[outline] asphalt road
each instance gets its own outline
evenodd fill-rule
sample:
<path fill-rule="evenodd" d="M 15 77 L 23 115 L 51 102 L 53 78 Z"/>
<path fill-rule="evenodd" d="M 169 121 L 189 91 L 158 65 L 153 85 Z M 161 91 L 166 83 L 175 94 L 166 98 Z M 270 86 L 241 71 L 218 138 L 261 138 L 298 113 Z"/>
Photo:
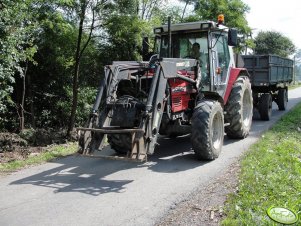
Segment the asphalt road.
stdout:
<path fill-rule="evenodd" d="M 154 155 L 150 157 L 147 163 L 137 163 L 72 156 L 52 162 L 22 170 L 0 179 L 0 225 L 44 225 L 82 225 L 153 225 L 162 219 L 167 212 L 179 202 L 186 199 L 191 192 L 204 187 L 232 163 L 257 140 L 261 133 L 266 130 L 286 112 L 279 112 L 275 104 L 271 121 L 266 122 L 261 121 L 255 116 L 253 120 L 252 130 L 248 138 L 241 140 L 228 140 L 225 136 L 225 144 L 219 158 L 210 162 L 200 162 L 195 159 L 191 148 L 189 135 L 174 139 L 161 138 Z M 288 109 L 292 108 L 295 104 L 301 101 L 301 88 L 289 91 L 289 98 Z"/>

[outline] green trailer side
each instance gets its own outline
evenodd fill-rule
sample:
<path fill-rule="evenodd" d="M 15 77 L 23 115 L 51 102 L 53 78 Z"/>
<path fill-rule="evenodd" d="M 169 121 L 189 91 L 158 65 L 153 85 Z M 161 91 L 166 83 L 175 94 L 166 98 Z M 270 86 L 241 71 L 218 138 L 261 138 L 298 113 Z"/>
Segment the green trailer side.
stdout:
<path fill-rule="evenodd" d="M 271 116 L 272 108 L 272 101 L 275 101 L 277 103 L 279 110 L 285 110 L 286 108 L 288 98 L 287 95 L 287 88 L 289 84 L 293 79 L 293 60 L 286 58 L 281 57 L 274 55 L 243 55 L 244 66 L 248 71 L 250 75 L 252 87 L 254 103 L 254 107 L 258 109 L 261 119 L 265 120 L 269 120 Z"/>

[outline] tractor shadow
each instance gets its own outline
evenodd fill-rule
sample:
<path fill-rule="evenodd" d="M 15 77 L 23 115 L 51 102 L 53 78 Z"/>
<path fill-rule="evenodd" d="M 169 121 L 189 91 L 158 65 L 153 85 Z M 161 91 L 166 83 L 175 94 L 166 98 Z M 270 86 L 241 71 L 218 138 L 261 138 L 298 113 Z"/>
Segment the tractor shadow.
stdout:
<path fill-rule="evenodd" d="M 173 139 L 163 138 L 159 139 L 160 146 L 157 147 L 154 155 L 150 156 L 147 162 L 142 163 L 95 158 L 86 157 L 75 155 L 51 161 L 56 167 L 34 174 L 12 182 L 8 185 L 31 185 L 51 188 L 54 194 L 73 192 L 77 192 L 93 196 L 97 196 L 108 193 L 123 193 L 127 191 L 127 187 L 137 179 L 136 174 L 130 171 L 146 171 L 145 174 L 150 175 L 149 170 L 158 172 L 173 173 L 199 167 L 207 163 L 196 160 L 190 146 L 190 136 Z M 145 177 L 144 173 L 138 173 L 140 177 Z M 113 150 L 107 150 L 108 153 L 114 154 Z M 36 168 L 44 169 L 44 166 Z"/>
<path fill-rule="evenodd" d="M 118 171 L 122 171 L 134 167 L 133 165 L 124 164 L 120 163 L 116 164 L 112 168 L 112 163 L 98 159 L 74 156 L 71 156 L 54 161 L 55 165 L 59 164 L 60 166 L 32 175 L 10 183 L 10 185 L 18 185 L 27 184 L 45 187 L 53 189 L 53 193 L 78 192 L 94 196 L 107 193 L 120 193 L 124 191 L 126 185 L 133 182 L 133 180 L 123 180 L 125 179 L 111 180 L 105 178 L 105 177 Z"/>

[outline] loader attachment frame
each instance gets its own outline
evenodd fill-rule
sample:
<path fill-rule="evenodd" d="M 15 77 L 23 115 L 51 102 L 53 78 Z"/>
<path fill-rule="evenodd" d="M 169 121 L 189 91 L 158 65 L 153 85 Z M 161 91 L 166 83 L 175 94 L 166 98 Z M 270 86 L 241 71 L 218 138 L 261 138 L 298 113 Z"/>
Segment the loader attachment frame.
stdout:
<path fill-rule="evenodd" d="M 104 147 L 106 143 L 107 134 L 129 134 L 131 137 L 131 148 L 127 152 L 125 159 L 129 159 L 137 161 L 147 161 L 147 154 L 152 154 L 157 143 L 162 116 L 164 111 L 168 96 L 167 85 L 167 80 L 173 78 L 179 78 L 189 82 L 195 85 L 196 81 L 177 74 L 177 70 L 190 66 L 194 66 L 198 65 L 196 60 L 185 59 L 185 63 L 182 59 L 169 59 L 167 58 L 158 60 L 150 64 L 146 62 L 113 62 L 113 64 L 105 67 L 105 75 L 100 84 L 95 103 L 87 123 L 84 127 L 77 128 L 80 136 L 79 141 L 79 152 L 84 155 L 93 155 L 94 151 L 101 151 Z M 118 103 L 118 86 L 121 80 L 129 80 L 134 81 L 141 86 L 142 81 L 146 82 L 146 87 L 148 91 L 147 96 L 143 101 L 138 101 L 133 104 L 130 100 L 125 103 Z M 112 119 L 118 110 L 125 111 L 134 108 L 139 114 L 137 126 L 127 127 L 120 125 L 112 125 Z M 127 95 L 121 97 L 127 99 Z"/>

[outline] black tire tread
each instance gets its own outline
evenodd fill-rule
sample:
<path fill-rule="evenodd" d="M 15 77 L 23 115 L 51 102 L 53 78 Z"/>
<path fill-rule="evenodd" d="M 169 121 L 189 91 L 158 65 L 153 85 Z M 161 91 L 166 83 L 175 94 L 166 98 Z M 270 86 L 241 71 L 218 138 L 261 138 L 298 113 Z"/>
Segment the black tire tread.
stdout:
<path fill-rule="evenodd" d="M 121 154 L 125 154 L 132 149 L 132 136 L 129 134 L 108 134 L 107 137 L 109 145 L 110 143 L 111 148 L 115 150 L 116 153 Z M 133 102 L 135 102 L 135 98 L 127 95 L 123 95 L 125 96 L 120 97 L 118 101 L 120 103 L 128 103 L 128 101 Z M 135 126 L 134 123 L 134 119 L 130 118 L 127 117 L 127 119 L 124 125 L 125 127 L 125 125 L 130 128 Z M 112 117 L 111 125 L 119 125 L 119 123 L 115 121 L 114 122 L 114 117 Z M 115 114 L 114 111 L 113 114 Z"/>
<path fill-rule="evenodd" d="M 277 102 L 278 108 L 281 112 L 282 111 L 286 110 L 287 102 L 287 90 L 283 88 L 281 88 L 278 92 L 277 98 Z"/>
<path fill-rule="evenodd" d="M 263 94 L 262 94 L 259 100 L 258 109 L 260 116 L 261 119 L 267 121 L 269 121 L 271 117 L 271 112 L 272 108 L 271 104 L 272 100 L 272 97 L 270 93 L 265 93 Z"/>
<path fill-rule="evenodd" d="M 226 114 L 225 117 L 225 121 L 226 123 L 230 123 L 230 125 L 225 128 L 225 131 L 228 137 L 233 138 L 240 138 L 238 139 L 244 138 L 248 136 L 251 125 L 251 118 L 250 120 L 250 124 L 247 128 L 243 124 L 242 108 L 243 100 L 243 95 L 246 89 L 249 90 L 250 94 L 251 101 L 250 102 L 252 105 L 250 114 L 252 119 L 253 109 L 253 101 L 251 88 L 251 84 L 249 78 L 246 76 L 240 76 L 234 84 L 231 91 L 228 101 L 225 107 Z"/>
<path fill-rule="evenodd" d="M 213 148 L 211 147 L 210 136 L 209 138 L 210 130 L 210 121 L 211 113 L 215 105 L 218 105 L 218 107 L 221 112 L 222 118 L 223 116 L 223 112 L 219 102 L 215 101 L 208 100 L 206 101 L 201 101 L 197 106 L 194 111 L 192 118 L 192 127 L 191 140 L 192 146 L 196 155 L 199 160 L 212 160 L 218 157 L 219 153 L 214 153 Z M 221 144 L 221 146 L 223 142 L 222 140 Z M 221 125 L 222 127 L 225 125 Z"/>
<path fill-rule="evenodd" d="M 132 143 L 131 135 L 127 134 L 110 134 L 106 137 L 108 137 L 108 143 L 110 144 L 111 148 L 115 150 L 117 153 L 122 154 L 126 154 L 130 149 L 131 151 Z"/>

